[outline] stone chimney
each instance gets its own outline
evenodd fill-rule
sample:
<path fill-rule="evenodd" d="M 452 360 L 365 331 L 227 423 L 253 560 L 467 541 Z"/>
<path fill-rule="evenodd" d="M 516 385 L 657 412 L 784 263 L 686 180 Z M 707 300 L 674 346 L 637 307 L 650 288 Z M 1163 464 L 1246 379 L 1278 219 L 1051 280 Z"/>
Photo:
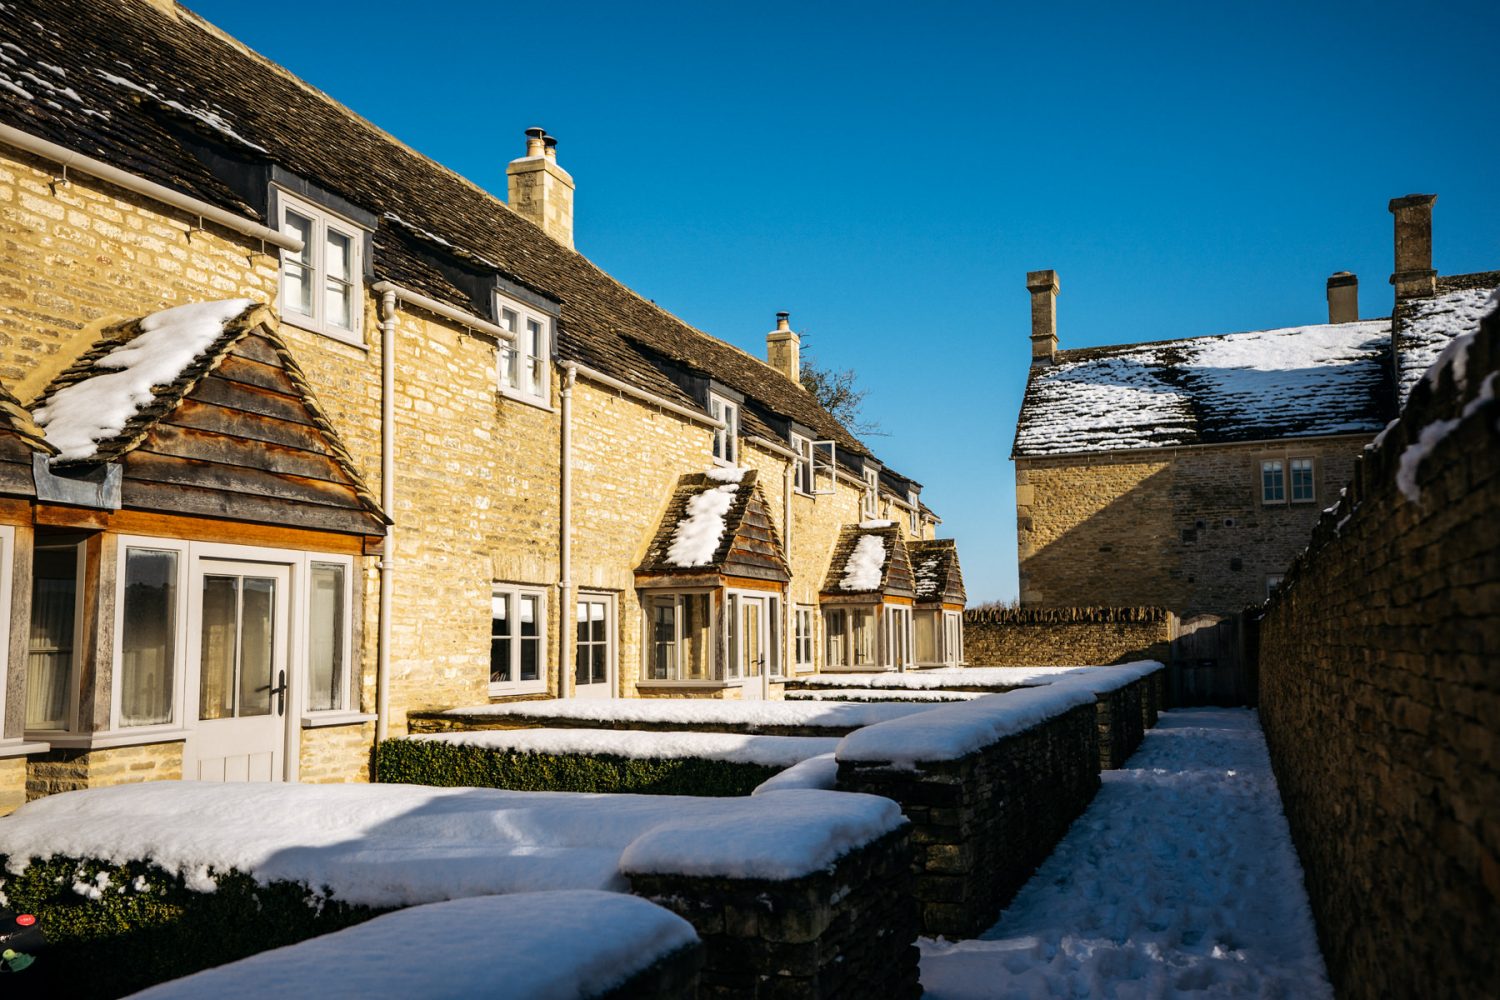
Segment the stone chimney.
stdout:
<path fill-rule="evenodd" d="M 1052 270 L 1028 272 L 1026 285 L 1031 294 L 1031 365 L 1052 364 L 1058 345 L 1056 310 L 1056 297 L 1060 287 L 1056 272 Z"/>
<path fill-rule="evenodd" d="M 526 155 L 510 163 L 507 169 L 509 206 L 518 214 L 540 227 L 548 236 L 570 249 L 574 247 L 573 231 L 574 181 L 556 162 L 556 139 L 540 128 L 526 128 Z"/>
<path fill-rule="evenodd" d="M 1347 271 L 1339 271 L 1327 278 L 1326 289 L 1328 305 L 1328 322 L 1332 324 L 1353 323 L 1359 320 L 1358 303 L 1358 277 L 1352 273 Z"/>
<path fill-rule="evenodd" d="M 1436 272 L 1433 268 L 1432 251 L 1432 207 L 1437 195 L 1414 194 L 1390 200 L 1389 209 L 1394 217 L 1395 270 L 1390 279 L 1397 299 L 1430 296 L 1436 293 Z"/>
<path fill-rule="evenodd" d="M 777 312 L 776 317 L 776 328 L 767 334 L 767 359 L 769 366 L 783 374 L 794 383 L 800 385 L 800 336 L 789 327 L 789 312 Z"/>

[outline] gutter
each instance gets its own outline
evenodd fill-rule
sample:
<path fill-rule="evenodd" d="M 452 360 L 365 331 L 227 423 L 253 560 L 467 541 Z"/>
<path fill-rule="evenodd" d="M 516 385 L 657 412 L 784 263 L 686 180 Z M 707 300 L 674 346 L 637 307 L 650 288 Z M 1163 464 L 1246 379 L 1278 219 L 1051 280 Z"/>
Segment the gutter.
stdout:
<path fill-rule="evenodd" d="M 577 374 L 589 380 L 612 388 L 625 395 L 683 417 L 694 422 L 716 429 L 722 429 L 726 426 L 724 422 L 699 411 L 675 403 L 660 396 L 635 387 L 601 372 L 575 362 L 569 362 L 569 368 Z"/>
<path fill-rule="evenodd" d="M 470 329 L 492 336 L 498 340 L 513 344 L 517 338 L 514 333 L 474 314 L 459 309 L 389 281 L 382 280 L 373 285 L 372 290 L 384 296 L 391 293 L 396 299 L 438 316 L 451 320 Z"/>
<path fill-rule="evenodd" d="M 303 248 L 302 241 L 209 203 L 195 198 L 10 126 L 0 123 L 0 142 L 59 164 L 65 180 L 69 169 L 94 177 L 197 217 L 200 222 L 207 220 L 244 235 L 285 250 L 300 252 Z"/>

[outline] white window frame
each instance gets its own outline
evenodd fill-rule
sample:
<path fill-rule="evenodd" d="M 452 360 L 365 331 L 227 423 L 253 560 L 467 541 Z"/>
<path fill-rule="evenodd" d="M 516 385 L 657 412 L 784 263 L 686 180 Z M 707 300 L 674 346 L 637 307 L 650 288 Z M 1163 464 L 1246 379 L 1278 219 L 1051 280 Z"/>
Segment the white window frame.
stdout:
<path fill-rule="evenodd" d="M 617 696 L 619 686 L 618 603 L 617 595 L 612 592 L 579 589 L 573 600 L 574 614 L 568 626 L 573 629 L 572 642 L 573 658 L 568 682 L 576 693 L 577 687 L 577 654 L 580 647 L 577 634 L 579 604 L 601 602 L 605 607 L 605 637 L 603 641 L 606 653 L 606 685 L 610 699 Z"/>
<path fill-rule="evenodd" d="M 790 436 L 791 449 L 797 456 L 794 460 L 793 486 L 796 493 L 803 496 L 812 496 L 816 493 L 814 445 L 811 439 L 793 432 Z"/>
<path fill-rule="evenodd" d="M 0 620 L 11 622 L 11 629 L 22 626 L 12 618 L 15 545 L 15 527 L 8 525 L 0 525 Z M 5 741 L 4 727 L 6 699 L 6 691 L 9 685 L 9 660 L 10 634 L 8 630 L 0 644 L 0 745 Z M 29 629 L 29 621 L 23 624 Z"/>
<path fill-rule="evenodd" d="M 906 605 L 885 604 L 881 618 L 884 643 L 882 662 L 883 668 L 904 672 L 914 667 L 914 639 L 912 619 L 913 607 Z M 898 649 L 905 655 L 898 657 Z"/>
<path fill-rule="evenodd" d="M 825 656 L 824 668 L 840 672 L 872 672 L 881 670 L 884 657 L 882 638 L 884 619 L 883 605 L 856 604 L 852 605 L 839 604 L 823 607 L 824 631 L 825 644 L 838 640 L 843 653 L 843 663 L 833 668 Z M 874 631 L 874 639 L 871 651 L 871 660 L 867 663 L 855 663 L 854 617 L 857 613 L 870 616 L 870 626 Z M 835 634 L 828 628 L 827 615 L 843 612 L 843 628 L 841 633 Z"/>
<path fill-rule="evenodd" d="M 1317 499 L 1317 462 L 1312 456 L 1296 456 L 1287 458 L 1286 465 L 1286 490 L 1287 502 L 1291 504 L 1298 504 L 1315 503 Z M 1297 465 L 1305 462 L 1311 492 L 1306 496 L 1298 497 L 1295 489 Z"/>
<path fill-rule="evenodd" d="M 944 663 L 954 666 L 960 666 L 963 662 L 963 612 L 944 610 L 942 617 Z M 950 625 L 952 629 L 951 637 L 949 633 Z M 952 648 L 948 648 L 952 638 Z"/>
<path fill-rule="evenodd" d="M 189 624 L 189 577 L 190 544 L 184 540 L 122 535 L 117 538 L 113 634 L 114 638 L 111 666 L 111 703 L 109 731 L 147 735 L 160 732 L 181 730 L 186 727 L 184 692 Z M 126 573 L 128 551 L 133 548 L 175 552 L 178 556 L 177 567 L 173 678 L 173 699 L 171 715 L 166 723 L 141 726 L 126 726 L 123 722 L 122 702 L 123 694 L 123 649 Z"/>
<path fill-rule="evenodd" d="M 1286 506 L 1289 489 L 1288 470 L 1286 459 L 1282 457 L 1263 457 L 1258 464 L 1258 490 L 1261 506 Z M 1281 494 L 1279 498 L 1270 496 L 1266 479 L 1267 472 L 1271 471 L 1273 466 L 1280 475 L 1280 484 Z"/>
<path fill-rule="evenodd" d="M 837 465 L 837 447 L 836 442 L 829 440 L 812 441 L 813 454 L 812 495 L 816 496 L 827 495 L 835 495 L 837 491 L 838 470 Z M 826 447 L 828 456 L 823 468 L 828 474 L 828 485 L 826 489 L 820 489 L 818 485 L 819 461 L 819 452 Z"/>
<path fill-rule="evenodd" d="M 361 661 L 353 647 L 355 607 L 355 565 L 353 556 L 321 553 L 310 553 L 297 573 L 301 583 L 302 606 L 300 612 L 294 604 L 293 611 L 305 618 L 304 635 L 303 704 L 310 705 L 311 663 L 311 615 L 312 571 L 315 564 L 339 565 L 343 567 L 344 589 L 342 635 L 341 647 L 344 655 L 342 704 L 329 709 L 313 710 L 307 707 L 303 713 L 304 723 L 310 725 L 322 720 L 359 713 L 355 669 Z M 293 599 L 299 595 L 294 590 Z"/>
<path fill-rule="evenodd" d="M 908 491 L 907 500 L 909 507 L 909 526 L 912 537 L 921 538 L 920 508 L 916 492 Z"/>
<path fill-rule="evenodd" d="M 874 519 L 878 517 L 879 511 L 879 470 L 867 467 L 863 469 L 861 475 L 864 485 L 861 507 L 862 515 L 867 519 Z"/>
<path fill-rule="evenodd" d="M 312 225 L 312 237 L 304 248 L 309 260 L 307 265 L 313 274 L 313 314 L 309 316 L 286 308 L 284 297 L 285 262 L 294 256 L 291 251 L 282 248 L 278 273 L 277 303 L 281 319 L 288 324 L 367 350 L 363 335 L 364 307 L 364 247 L 368 230 L 322 206 L 297 197 L 277 188 L 276 223 L 279 231 L 286 232 L 286 215 L 289 210 L 309 220 Z M 346 329 L 328 322 L 323 314 L 326 273 L 324 255 L 329 230 L 348 238 L 351 244 L 351 329 Z"/>
<path fill-rule="evenodd" d="M 715 419 L 723 422 L 725 426 L 721 428 L 714 428 L 711 448 L 713 461 L 718 466 L 733 467 L 737 465 L 739 454 L 738 444 L 739 432 L 739 402 L 717 393 L 710 393 L 708 397 L 708 407 L 710 415 Z"/>
<path fill-rule="evenodd" d="M 54 548 L 66 548 L 70 544 L 75 549 L 75 592 L 73 640 L 73 661 L 70 667 L 68 686 L 69 693 L 62 728 L 33 727 L 26 719 L 26 707 L 22 706 L 23 730 L 27 737 L 37 734 L 77 734 L 79 727 L 79 687 L 77 681 L 80 666 L 78 659 L 83 649 L 83 604 L 86 588 L 86 542 L 82 540 L 71 543 L 57 544 L 50 544 L 44 539 L 39 542 L 34 538 L 32 549 L 33 561 L 37 551 Z M 28 663 L 27 690 L 34 679 L 31 674 Z M 35 614 L 34 595 L 31 604 L 31 616 Z M 29 619 L 26 624 L 29 633 L 32 624 Z"/>
<path fill-rule="evenodd" d="M 805 604 L 793 604 L 793 664 L 795 673 L 808 673 L 815 670 L 818 638 L 817 622 L 819 617 L 815 605 Z M 802 627 L 805 621 L 806 627 L 805 634 Z M 804 659 L 804 642 L 806 647 Z"/>
<path fill-rule="evenodd" d="M 689 588 L 642 591 L 639 598 L 642 618 L 640 679 L 636 682 L 638 687 L 724 687 L 730 684 L 725 680 L 727 651 L 721 648 L 724 631 L 719 622 L 726 607 L 723 592 L 717 588 Z M 708 595 L 708 676 L 704 678 L 683 678 L 681 650 L 683 639 L 681 602 L 684 597 Z M 678 652 L 675 662 L 676 677 L 658 678 L 649 676 L 653 665 L 655 641 L 654 630 L 654 603 L 661 599 L 672 599 L 674 603 L 674 647 Z"/>
<path fill-rule="evenodd" d="M 504 595 L 510 598 L 515 627 L 511 637 L 511 681 L 488 680 L 488 690 L 491 697 L 546 692 L 548 679 L 548 656 L 550 648 L 547 589 L 543 586 L 497 582 L 491 586 L 491 598 Z M 538 677 L 534 680 L 520 679 L 521 646 L 519 606 L 522 596 L 537 597 L 538 649 Z M 493 645 L 493 603 L 491 605 L 490 644 Z M 486 657 L 486 674 L 488 678 L 490 658 Z"/>
<path fill-rule="evenodd" d="M 496 291 L 494 295 L 494 313 L 496 324 L 514 334 L 513 343 L 499 342 L 496 352 L 496 385 L 498 391 L 503 397 L 551 410 L 551 372 L 554 353 L 553 316 Z M 538 348 L 541 353 L 536 355 L 522 353 L 528 345 L 528 323 L 536 323 L 540 330 Z M 536 361 L 537 382 L 530 390 L 522 384 L 522 373 L 529 361 Z M 513 358 L 516 366 L 516 384 L 510 384 L 508 369 Z"/>

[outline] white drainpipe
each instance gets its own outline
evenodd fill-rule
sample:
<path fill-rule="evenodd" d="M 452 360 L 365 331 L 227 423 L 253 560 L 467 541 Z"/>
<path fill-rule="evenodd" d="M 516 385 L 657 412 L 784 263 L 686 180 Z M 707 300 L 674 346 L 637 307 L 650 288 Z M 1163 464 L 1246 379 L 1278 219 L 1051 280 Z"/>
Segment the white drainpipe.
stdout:
<path fill-rule="evenodd" d="M 577 379 L 577 364 L 570 363 L 565 366 L 564 378 L 560 391 L 561 428 L 560 433 L 560 488 L 559 511 L 560 522 L 558 599 L 559 603 L 558 672 L 558 697 L 566 697 L 567 681 L 569 674 L 567 654 L 571 618 L 567 609 L 571 590 L 571 543 L 572 539 L 571 510 L 572 434 L 572 391 Z"/>
<path fill-rule="evenodd" d="M 396 291 L 388 287 L 381 290 L 380 310 L 381 346 L 381 507 L 393 521 L 387 528 L 383 554 L 379 562 L 379 613 L 376 691 L 376 743 L 387 738 L 389 717 L 390 655 L 395 527 L 394 498 L 394 359 L 396 335 Z"/>

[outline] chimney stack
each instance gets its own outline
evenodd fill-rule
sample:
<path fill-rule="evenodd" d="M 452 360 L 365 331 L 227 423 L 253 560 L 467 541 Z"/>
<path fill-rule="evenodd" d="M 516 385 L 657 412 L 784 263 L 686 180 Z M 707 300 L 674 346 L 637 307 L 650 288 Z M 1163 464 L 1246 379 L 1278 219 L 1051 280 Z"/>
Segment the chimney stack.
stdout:
<path fill-rule="evenodd" d="M 1056 310 L 1056 297 L 1060 287 L 1056 272 L 1051 270 L 1028 272 L 1026 285 L 1031 294 L 1031 365 L 1052 364 L 1058 345 Z"/>
<path fill-rule="evenodd" d="M 1437 195 L 1414 194 L 1390 200 L 1389 211 L 1394 215 L 1395 270 L 1390 279 L 1397 300 L 1436 294 L 1436 272 L 1433 268 L 1432 249 L 1432 207 Z"/>
<path fill-rule="evenodd" d="M 800 336 L 789 327 L 789 312 L 777 312 L 776 317 L 776 328 L 767 334 L 767 357 L 769 366 L 783 374 L 794 383 L 800 385 Z"/>
<path fill-rule="evenodd" d="M 507 169 L 509 206 L 519 215 L 541 228 L 549 237 L 570 249 L 574 247 L 573 233 L 574 181 L 556 162 L 556 138 L 548 135 L 543 128 L 534 127 L 526 129 L 526 155 L 510 162 Z"/>
<path fill-rule="evenodd" d="M 1352 273 L 1347 271 L 1339 271 L 1327 278 L 1326 289 L 1328 308 L 1328 322 L 1332 324 L 1353 323 L 1359 320 L 1358 303 L 1358 277 Z"/>

